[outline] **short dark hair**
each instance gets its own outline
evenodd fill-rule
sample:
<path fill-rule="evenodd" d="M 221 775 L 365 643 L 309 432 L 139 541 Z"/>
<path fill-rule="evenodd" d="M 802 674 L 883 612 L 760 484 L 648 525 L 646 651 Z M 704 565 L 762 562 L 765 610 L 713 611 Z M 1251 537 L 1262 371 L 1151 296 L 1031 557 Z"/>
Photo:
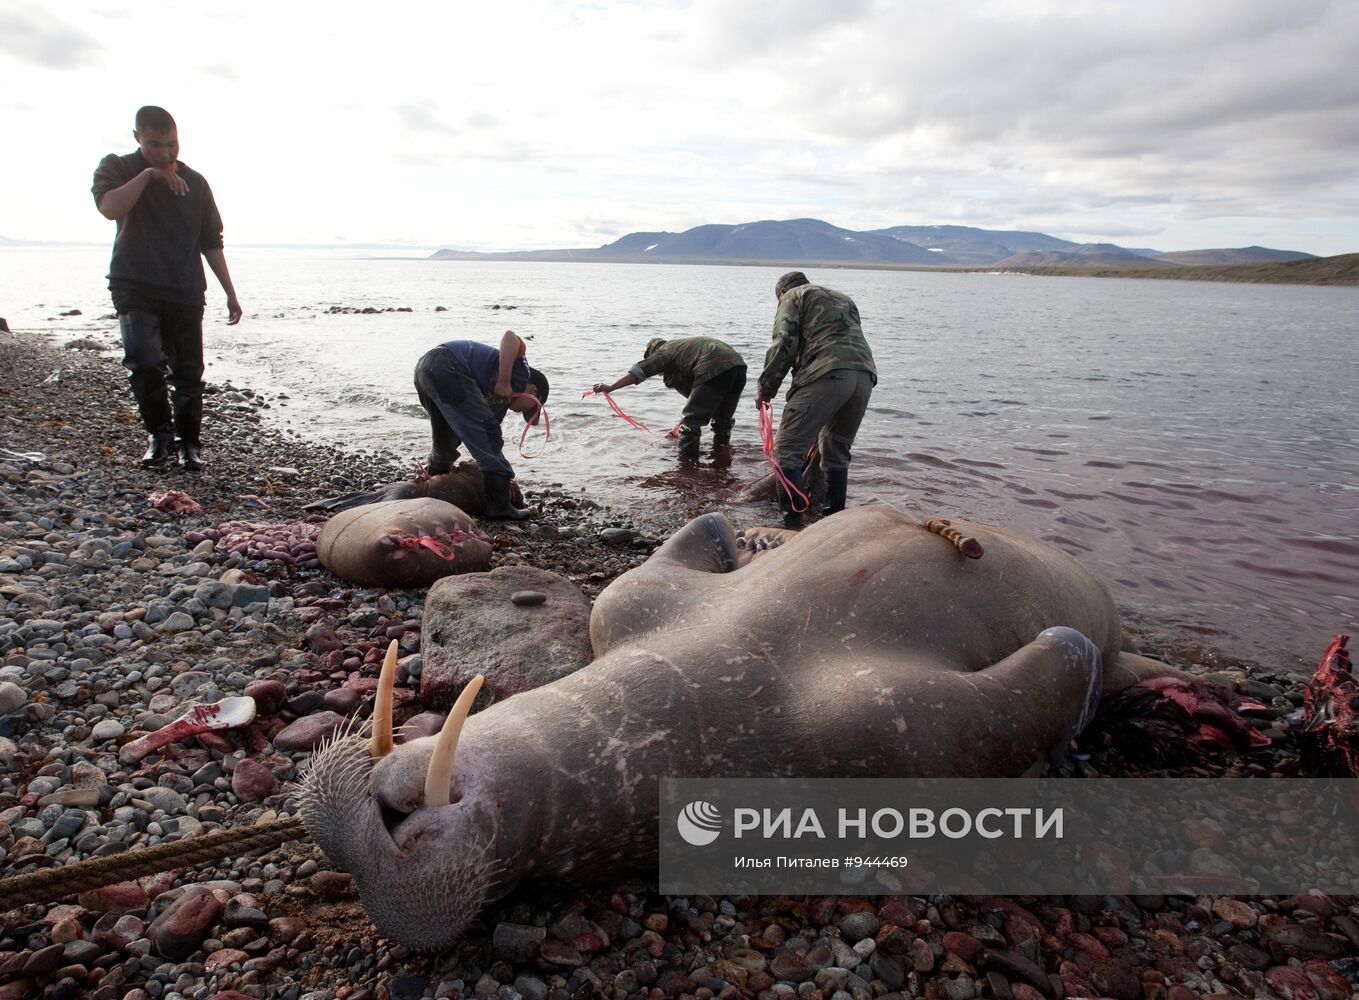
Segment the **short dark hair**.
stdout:
<path fill-rule="evenodd" d="M 134 121 L 134 128 L 138 131 L 149 131 L 161 133 L 165 133 L 178 130 L 175 121 L 168 111 L 158 106 L 143 106 L 136 113 Z"/>
<path fill-rule="evenodd" d="M 780 298 L 789 290 L 796 287 L 810 283 L 805 274 L 799 271 L 790 271 L 779 278 L 776 284 L 776 297 Z"/>
<path fill-rule="evenodd" d="M 539 370 L 529 367 L 529 383 L 537 388 L 538 392 L 538 397 L 540 405 L 546 403 L 549 393 L 549 383 L 547 377 Z"/>

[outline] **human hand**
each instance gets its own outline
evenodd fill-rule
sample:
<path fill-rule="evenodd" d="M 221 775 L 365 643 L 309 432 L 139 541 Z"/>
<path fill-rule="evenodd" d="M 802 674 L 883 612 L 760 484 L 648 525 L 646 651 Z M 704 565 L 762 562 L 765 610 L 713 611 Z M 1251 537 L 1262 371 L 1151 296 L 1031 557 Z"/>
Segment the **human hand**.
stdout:
<path fill-rule="evenodd" d="M 228 325 L 234 325 L 238 324 L 242 317 L 243 311 L 236 297 L 233 295 L 228 297 L 227 301 L 228 315 Z"/>
<path fill-rule="evenodd" d="M 769 398 L 760 393 L 757 392 L 755 399 L 755 407 L 758 409 L 770 402 Z"/>
<path fill-rule="evenodd" d="M 173 193 L 180 196 L 187 195 L 189 188 L 186 181 L 177 173 L 177 164 L 173 164 L 169 167 L 162 168 L 158 167 L 149 168 L 151 180 L 166 186 Z"/>
<path fill-rule="evenodd" d="M 603 382 L 593 384 L 592 391 L 593 393 L 600 394 L 611 392 L 610 387 Z"/>
<path fill-rule="evenodd" d="M 513 393 L 512 387 L 510 381 L 506 380 L 497 380 L 492 391 L 492 397 L 499 400 L 508 401 L 511 397 Z"/>

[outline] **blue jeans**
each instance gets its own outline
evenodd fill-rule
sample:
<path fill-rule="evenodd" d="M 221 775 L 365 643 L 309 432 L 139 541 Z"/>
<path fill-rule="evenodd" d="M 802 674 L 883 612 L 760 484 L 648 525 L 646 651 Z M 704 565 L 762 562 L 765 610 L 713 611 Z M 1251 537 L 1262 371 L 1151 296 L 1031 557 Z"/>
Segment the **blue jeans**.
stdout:
<path fill-rule="evenodd" d="M 459 445 L 465 445 L 483 474 L 499 475 L 513 478 L 513 468 L 503 455 L 503 438 L 500 422 L 487 403 L 483 389 L 475 382 L 470 373 L 452 354 L 440 346 L 426 353 L 417 364 L 414 377 L 417 394 L 430 419 L 433 444 L 428 463 L 432 473 L 448 472 L 457 460 Z"/>

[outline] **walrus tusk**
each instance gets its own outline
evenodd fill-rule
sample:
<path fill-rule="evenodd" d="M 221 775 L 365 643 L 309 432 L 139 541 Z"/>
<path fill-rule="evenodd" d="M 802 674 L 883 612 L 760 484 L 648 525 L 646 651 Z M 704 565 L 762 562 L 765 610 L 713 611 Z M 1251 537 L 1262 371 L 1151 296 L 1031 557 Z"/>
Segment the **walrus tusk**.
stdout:
<path fill-rule="evenodd" d="M 473 702 L 483 683 L 483 676 L 479 674 L 472 678 L 459 696 L 445 721 L 430 759 L 426 778 L 424 803 L 427 808 L 448 805 L 450 800 L 450 782 L 454 757 L 461 732 Z"/>
<path fill-rule="evenodd" d="M 370 748 L 371 756 L 375 758 L 385 757 L 393 750 L 393 691 L 397 660 L 398 641 L 394 639 L 389 645 L 381 671 L 376 696 L 373 715 L 373 730 Z"/>
<path fill-rule="evenodd" d="M 951 522 L 946 519 L 936 518 L 927 522 L 926 529 L 950 541 L 962 554 L 972 559 L 980 559 L 984 553 L 983 547 L 975 538 L 964 536 L 958 529 L 951 527 Z"/>

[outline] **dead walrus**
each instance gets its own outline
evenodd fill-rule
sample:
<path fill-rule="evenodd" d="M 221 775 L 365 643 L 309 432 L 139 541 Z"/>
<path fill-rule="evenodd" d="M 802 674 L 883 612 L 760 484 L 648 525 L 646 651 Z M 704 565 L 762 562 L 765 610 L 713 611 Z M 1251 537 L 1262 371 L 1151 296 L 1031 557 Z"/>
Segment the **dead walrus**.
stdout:
<path fill-rule="evenodd" d="M 426 479 L 395 482 L 371 491 L 359 491 L 319 500 L 307 505 L 302 509 L 310 511 L 337 512 L 363 505 L 388 501 L 430 498 L 447 502 L 474 516 L 485 514 L 485 494 L 481 472 L 475 463 L 465 461 L 447 474 L 432 476 Z M 515 506 L 525 506 L 517 483 L 511 483 L 511 500 Z"/>
<path fill-rule="evenodd" d="M 1121 651 L 1119 616 L 1104 586 L 1068 554 L 1029 535 L 955 520 L 954 524 L 985 546 L 985 559 L 968 559 L 947 541 L 891 507 L 871 505 L 831 516 L 739 567 L 736 535 L 724 516 L 709 513 L 689 523 L 642 565 L 619 578 L 598 597 L 589 626 L 596 660 L 574 674 L 500 702 L 468 719 L 455 747 L 426 736 L 390 750 L 389 721 L 375 715 L 373 743 L 354 735 L 339 738 L 314 757 L 299 798 L 307 830 L 333 863 L 353 874 L 364 905 L 382 934 L 416 948 L 438 948 L 454 940 L 485 905 L 527 878 L 607 878 L 656 868 L 658 781 L 663 777 L 1005 777 L 1028 773 L 1090 721 L 1100 696 L 1168 667 Z M 448 729 L 463 726 L 455 706 Z"/>
<path fill-rule="evenodd" d="M 494 546 L 465 512 L 453 505 L 440 500 L 426 498 L 369 504 L 336 514 L 325 524 L 316 540 L 316 556 L 330 572 L 341 579 L 367 587 L 426 587 L 448 575 L 485 571 L 489 565 Z"/>

